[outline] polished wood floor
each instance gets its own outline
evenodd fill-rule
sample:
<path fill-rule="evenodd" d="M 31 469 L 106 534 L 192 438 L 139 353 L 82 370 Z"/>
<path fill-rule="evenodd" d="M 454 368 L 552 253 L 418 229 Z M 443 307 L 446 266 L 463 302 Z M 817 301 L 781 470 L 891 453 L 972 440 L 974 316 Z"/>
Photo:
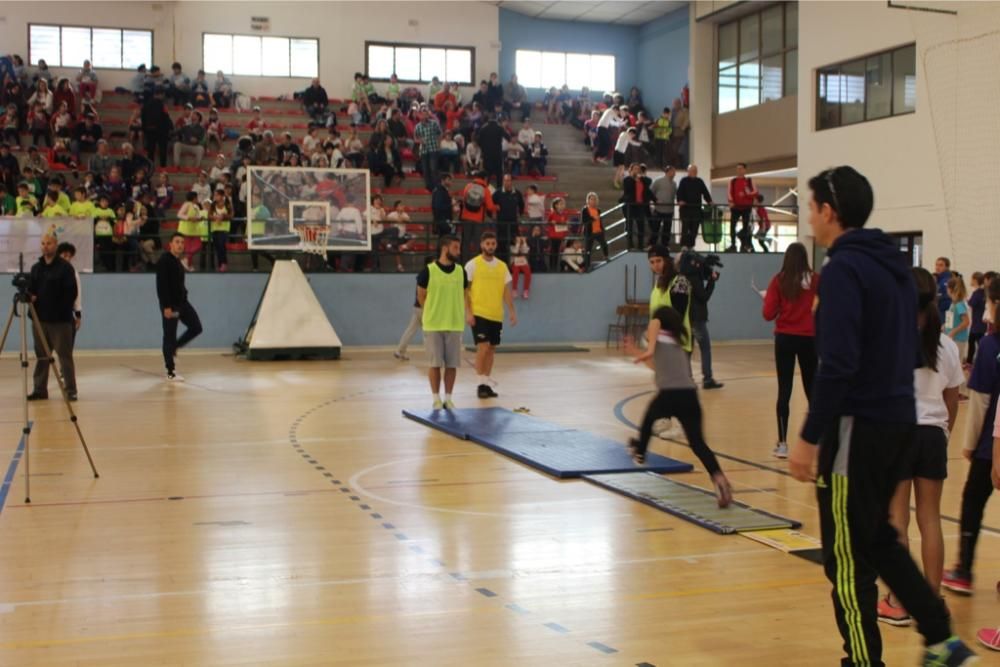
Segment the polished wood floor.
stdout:
<path fill-rule="evenodd" d="M 400 409 L 430 403 L 419 351 L 410 363 L 397 363 L 387 352 L 347 351 L 338 363 L 251 363 L 208 353 L 181 356 L 186 384 L 165 384 L 157 356 L 78 358 L 80 421 L 102 476 L 93 480 L 60 401 L 32 405 L 31 505 L 26 507 L 21 463 L 0 517 L 0 665 L 422 665 L 834 665 L 841 655 L 825 578 L 819 566 L 737 536 L 721 536 L 579 481 L 557 481 L 488 451 L 402 419 Z M 772 459 L 774 381 L 769 346 L 717 347 L 716 374 L 727 386 L 703 396 L 710 443 L 722 459 L 741 500 L 804 521 L 804 532 L 819 536 L 813 492 L 781 473 L 787 466 Z M 530 408 L 532 415 L 623 440 L 633 432 L 614 413 L 621 400 L 624 419 L 638 422 L 652 385 L 650 372 L 601 349 L 584 354 L 498 354 L 499 406 Z M 994 583 L 1000 572 L 1000 509 L 989 507 L 978 560 L 975 597 L 947 597 L 960 633 L 1000 621 Z M 0 475 L 6 470 L 20 438 L 20 371 L 8 352 L 0 362 Z M 888 664 L 915 664 L 920 641 L 913 629 L 883 628 Z M 966 467 L 953 442 L 943 512 L 957 518 Z M 460 372 L 457 403 L 474 407 L 472 369 Z M 679 459 L 695 461 L 685 447 L 657 441 L 654 449 Z M 957 524 L 945 522 L 948 562 L 954 559 Z M 707 477 L 697 471 L 684 478 L 705 486 Z M 797 390 L 792 410 L 800 415 L 804 401 Z"/>

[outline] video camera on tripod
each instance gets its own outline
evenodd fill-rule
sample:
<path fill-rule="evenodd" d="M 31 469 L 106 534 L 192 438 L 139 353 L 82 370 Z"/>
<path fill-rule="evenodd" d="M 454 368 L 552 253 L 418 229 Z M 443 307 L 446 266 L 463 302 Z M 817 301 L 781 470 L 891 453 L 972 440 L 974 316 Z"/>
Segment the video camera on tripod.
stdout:
<path fill-rule="evenodd" d="M 19 268 L 12 280 L 12 284 L 17 290 L 15 297 L 15 301 L 20 300 L 26 300 L 27 296 L 27 289 L 30 282 L 30 276 L 24 270 L 24 264 L 23 253 L 19 253 Z"/>
<path fill-rule="evenodd" d="M 719 270 L 724 268 L 719 256 L 715 254 L 702 254 L 690 249 L 684 251 L 680 258 L 679 267 L 680 274 L 690 277 L 699 277 L 704 280 L 717 280 L 719 277 Z"/>

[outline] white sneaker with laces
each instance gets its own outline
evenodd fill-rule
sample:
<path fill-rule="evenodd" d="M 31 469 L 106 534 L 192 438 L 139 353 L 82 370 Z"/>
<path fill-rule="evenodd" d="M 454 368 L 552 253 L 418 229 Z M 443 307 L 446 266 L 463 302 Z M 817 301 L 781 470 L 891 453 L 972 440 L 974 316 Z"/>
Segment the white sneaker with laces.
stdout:
<path fill-rule="evenodd" d="M 788 447 L 786 443 L 778 443 L 773 450 L 773 454 L 776 458 L 781 459 L 788 459 Z"/>
<path fill-rule="evenodd" d="M 165 378 L 166 380 L 172 382 L 184 382 L 184 378 L 179 374 L 175 371 L 167 371 Z"/>

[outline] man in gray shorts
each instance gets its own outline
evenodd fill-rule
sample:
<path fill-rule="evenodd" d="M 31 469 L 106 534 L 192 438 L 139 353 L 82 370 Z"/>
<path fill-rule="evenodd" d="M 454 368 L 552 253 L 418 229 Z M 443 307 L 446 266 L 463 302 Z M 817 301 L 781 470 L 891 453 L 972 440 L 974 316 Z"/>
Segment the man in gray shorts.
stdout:
<path fill-rule="evenodd" d="M 474 322 L 469 291 L 469 284 L 464 268 L 460 265 L 461 245 L 459 240 L 452 236 L 443 236 L 439 242 L 439 255 L 437 260 L 426 267 L 417 277 L 417 300 L 423 310 L 422 321 L 425 345 L 429 360 L 429 380 L 434 398 L 433 409 L 453 409 L 452 393 L 461 359 L 462 336 L 466 322 L 471 326 Z M 443 401 L 440 392 L 443 367 L 444 371 L 445 396 Z"/>

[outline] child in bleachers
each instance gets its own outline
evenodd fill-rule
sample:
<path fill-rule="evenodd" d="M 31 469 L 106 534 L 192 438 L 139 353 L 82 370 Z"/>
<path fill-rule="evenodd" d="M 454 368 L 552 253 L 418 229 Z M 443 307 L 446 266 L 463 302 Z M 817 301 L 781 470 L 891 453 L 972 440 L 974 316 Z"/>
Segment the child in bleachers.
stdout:
<path fill-rule="evenodd" d="M 7 105 L 5 113 L 0 118 L 0 127 L 2 127 L 2 140 L 16 146 L 20 144 L 19 134 L 20 130 L 20 120 L 16 105 L 12 103 Z"/>
<path fill-rule="evenodd" d="M 226 157 L 223 153 L 219 153 L 216 158 L 216 160 L 209 173 L 209 182 L 213 188 L 221 179 L 222 181 L 223 174 L 229 171 L 226 162 Z"/>
<path fill-rule="evenodd" d="M 208 118 L 205 124 L 206 130 L 205 136 L 206 148 L 214 141 L 220 152 L 223 150 L 223 142 L 225 138 L 224 128 L 218 113 L 217 109 L 213 107 L 210 110 Z"/>
<path fill-rule="evenodd" d="M 511 286 L 513 297 L 517 299 L 519 279 L 522 274 L 524 279 L 522 298 L 529 299 L 532 275 L 532 271 L 529 262 L 529 258 L 530 248 L 527 239 L 524 235 L 518 235 L 510 249 L 512 284 Z"/>
<path fill-rule="evenodd" d="M 439 167 L 442 172 L 453 173 L 458 173 L 460 165 L 460 154 L 458 146 L 454 138 L 453 131 L 445 131 L 439 144 L 440 150 L 440 163 Z"/>
<path fill-rule="evenodd" d="M 560 256 L 563 240 L 569 235 L 569 216 L 566 212 L 565 200 L 559 196 L 551 201 L 551 207 L 547 219 L 548 225 L 545 233 L 549 240 L 549 253 L 551 270 L 557 272 L 560 268 Z"/>
<path fill-rule="evenodd" d="M 142 121 L 140 109 L 134 109 L 130 117 L 128 123 L 128 132 L 129 142 L 136 146 L 140 146 L 144 145 Z"/>
<path fill-rule="evenodd" d="M 32 145 L 37 147 L 40 139 L 44 139 L 46 147 L 51 147 L 52 143 L 51 130 L 49 121 L 49 117 L 44 108 L 41 104 L 35 104 L 28 116 L 28 123 L 32 137 Z"/>
<path fill-rule="evenodd" d="M 191 187 L 189 190 L 197 195 L 196 202 L 205 202 L 211 198 L 211 187 L 208 181 L 208 175 L 205 170 L 201 170 L 198 175 L 197 180 Z"/>
<path fill-rule="evenodd" d="M 578 239 L 574 239 L 561 254 L 561 267 L 563 271 L 569 271 L 583 274 L 585 271 L 582 242 Z"/>
<path fill-rule="evenodd" d="M 542 140 L 542 132 L 534 132 L 533 141 L 528 147 L 529 153 L 529 158 L 528 162 L 530 170 L 540 176 L 546 176 L 546 170 L 548 151 Z"/>
<path fill-rule="evenodd" d="M 98 198 L 98 203 L 93 212 L 95 229 L 94 230 L 96 251 L 103 266 L 106 271 L 111 271 L 115 270 L 114 253 L 114 245 L 112 240 L 116 218 L 115 212 L 111 207 L 107 193 L 101 193 Z"/>
<path fill-rule="evenodd" d="M 506 154 L 507 162 L 506 173 L 516 176 L 521 175 L 525 170 L 525 154 L 524 147 L 517 140 L 513 140 L 508 143 Z"/>
<path fill-rule="evenodd" d="M 549 241 L 544 237 L 541 224 L 533 224 L 531 228 L 530 234 L 528 238 L 529 252 L 529 262 L 532 272 L 543 272 L 547 271 L 547 259 L 548 245 Z"/>
<path fill-rule="evenodd" d="M 21 181 L 17 187 L 17 197 L 14 199 L 18 217 L 27 217 L 34 216 L 38 206 L 38 202 L 36 197 L 31 192 L 30 186 L 27 182 Z"/>
<path fill-rule="evenodd" d="M 264 130 L 269 129 L 267 123 L 262 117 L 262 112 L 260 106 L 254 106 L 251 119 L 247 125 L 247 132 L 256 144 L 261 141 Z"/>
<path fill-rule="evenodd" d="M 532 184 L 527 187 L 524 199 L 525 207 L 524 212 L 524 216 L 528 221 L 540 223 L 544 221 L 545 215 L 545 196 L 540 194 L 537 185 Z"/>
<path fill-rule="evenodd" d="M 467 145 L 464 157 L 464 163 L 465 173 L 470 174 L 483 169 L 483 159 L 482 150 L 475 139 L 471 139 Z"/>
<path fill-rule="evenodd" d="M 302 140 L 303 154 L 309 157 L 310 159 L 319 147 L 319 140 L 317 136 L 319 126 L 314 123 L 309 123 L 307 131 Z"/>
<path fill-rule="evenodd" d="M 387 223 L 391 223 L 395 226 L 390 230 L 387 226 L 386 233 L 390 240 L 387 247 L 395 251 L 396 266 L 399 273 L 405 271 L 401 259 L 401 252 L 406 249 L 406 245 L 409 239 L 407 231 L 407 226 L 411 220 L 410 215 L 406 212 L 402 201 L 397 200 L 394 204 L 392 210 L 385 215 L 385 219 Z"/>
<path fill-rule="evenodd" d="M 194 271 L 194 257 L 200 252 L 202 245 L 202 238 L 207 235 L 206 216 L 200 205 L 198 192 L 192 191 L 187 194 L 186 200 L 178 212 L 178 232 L 185 237 L 184 255 L 181 261 L 187 271 Z"/>
<path fill-rule="evenodd" d="M 66 139 L 70 138 L 73 122 L 73 118 L 68 105 L 66 102 L 62 102 L 51 120 L 52 130 L 55 137 Z"/>

